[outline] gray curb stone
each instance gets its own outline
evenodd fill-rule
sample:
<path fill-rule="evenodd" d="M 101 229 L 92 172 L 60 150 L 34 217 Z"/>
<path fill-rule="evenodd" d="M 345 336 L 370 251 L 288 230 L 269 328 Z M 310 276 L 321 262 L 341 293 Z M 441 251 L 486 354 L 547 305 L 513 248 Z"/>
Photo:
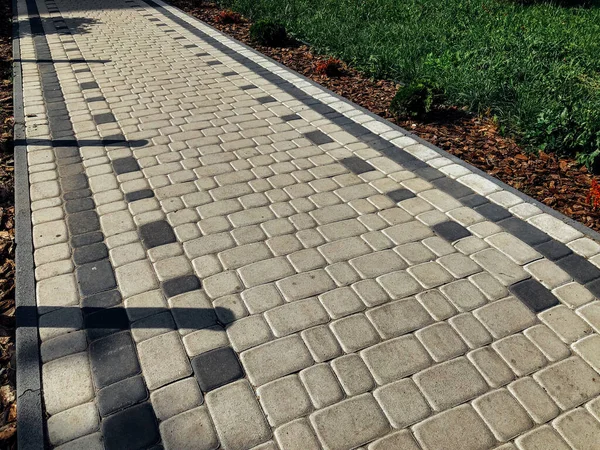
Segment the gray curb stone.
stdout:
<path fill-rule="evenodd" d="M 13 94 L 15 123 L 14 128 L 15 199 L 16 221 L 16 339 L 17 429 L 18 448 L 22 450 L 37 450 L 45 448 L 43 413 L 41 390 L 40 355 L 37 328 L 38 323 L 36 308 L 32 232 L 26 147 L 24 143 L 25 133 L 22 76 L 20 57 L 19 26 L 17 0 L 12 0 L 13 14 Z"/>

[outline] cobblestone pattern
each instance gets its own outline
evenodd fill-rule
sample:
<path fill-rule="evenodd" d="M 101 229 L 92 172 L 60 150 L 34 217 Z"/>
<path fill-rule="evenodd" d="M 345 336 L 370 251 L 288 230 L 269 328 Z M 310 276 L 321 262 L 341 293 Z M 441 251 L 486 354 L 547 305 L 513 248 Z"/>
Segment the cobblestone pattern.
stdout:
<path fill-rule="evenodd" d="M 155 1 L 109 0 L 99 6 L 90 0 L 37 1 L 41 21 L 35 21 L 35 0 L 19 1 L 20 17 L 31 16 L 34 35 L 23 20 L 22 59 L 54 61 L 22 62 L 44 391 L 49 444 L 60 449 L 217 449 L 378 449 L 593 448 L 600 439 L 600 301 L 600 245 L 578 231 L 490 181 L 173 8 Z"/>

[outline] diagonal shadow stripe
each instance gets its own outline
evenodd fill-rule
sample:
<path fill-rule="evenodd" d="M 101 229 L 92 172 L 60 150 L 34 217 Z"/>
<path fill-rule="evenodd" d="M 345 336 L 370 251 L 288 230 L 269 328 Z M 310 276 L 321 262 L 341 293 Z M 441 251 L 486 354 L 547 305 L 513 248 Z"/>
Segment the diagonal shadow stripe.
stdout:
<path fill-rule="evenodd" d="M 32 138 L 28 139 L 19 139 L 15 140 L 15 145 L 23 146 L 24 145 L 50 146 L 55 147 L 83 147 L 96 146 L 100 147 L 117 146 L 142 147 L 149 144 L 149 140 L 137 140 L 113 139 L 109 138 L 103 139 L 80 140 L 68 139 L 43 139 Z"/>

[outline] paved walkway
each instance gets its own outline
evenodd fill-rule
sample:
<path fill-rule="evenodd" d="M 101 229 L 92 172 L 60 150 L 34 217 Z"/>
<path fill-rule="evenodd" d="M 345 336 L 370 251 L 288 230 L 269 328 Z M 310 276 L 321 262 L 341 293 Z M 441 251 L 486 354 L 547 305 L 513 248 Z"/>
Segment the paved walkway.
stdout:
<path fill-rule="evenodd" d="M 16 143 L 28 162 L 30 202 L 18 205 L 22 214 L 30 204 L 35 272 L 35 301 L 28 311 L 38 318 L 39 353 L 46 438 L 50 447 L 65 449 L 278 449 L 459 450 L 482 449 L 600 449 L 600 247 L 589 230 L 578 228 L 449 157 L 158 0 L 18 0 L 18 9 L 26 141 Z M 21 372 L 20 401 L 20 431 L 32 441 L 38 433 L 30 400 L 37 392 L 33 372 Z M 19 358 L 37 363 L 38 345 L 26 348 L 20 340 Z M 27 299 L 20 296 L 20 316 L 27 315 Z M 20 249 L 27 248 L 27 236 L 20 235 Z M 30 275 L 22 264 L 21 282 Z"/>

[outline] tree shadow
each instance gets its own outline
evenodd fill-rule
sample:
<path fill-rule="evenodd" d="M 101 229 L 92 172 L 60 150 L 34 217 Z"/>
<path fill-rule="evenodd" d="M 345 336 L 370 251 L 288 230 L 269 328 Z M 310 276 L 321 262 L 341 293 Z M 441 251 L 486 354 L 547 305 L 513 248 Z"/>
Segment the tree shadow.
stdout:
<path fill-rule="evenodd" d="M 164 322 L 147 320 L 152 317 L 166 313 L 173 316 L 176 329 L 197 330 L 209 328 L 215 325 L 227 325 L 235 320 L 235 315 L 230 309 L 222 307 L 209 308 L 177 307 L 129 307 L 119 306 L 109 307 L 85 306 L 81 307 L 75 306 L 41 307 L 25 306 L 19 306 L 16 313 L 21 319 L 18 324 L 18 328 L 27 327 L 77 329 L 86 329 L 91 341 L 105 335 L 131 329 L 141 329 L 164 328 Z"/>
<path fill-rule="evenodd" d="M 111 62 L 111 60 L 95 60 L 73 59 L 20 59 L 18 58 L 14 60 L 14 62 L 25 63 L 34 63 L 41 64 L 45 63 L 54 64 L 60 63 L 79 64 L 106 64 Z"/>
<path fill-rule="evenodd" d="M 142 147 L 149 144 L 149 141 L 144 139 L 134 140 L 127 140 L 122 136 L 113 136 L 102 139 L 84 139 L 80 140 L 72 139 L 40 139 L 36 138 L 18 139 L 14 141 L 14 146 L 26 146 L 28 145 L 58 147 L 87 147 L 91 146 L 98 147 L 104 147 L 125 146 L 133 148 Z"/>
<path fill-rule="evenodd" d="M 70 34 L 89 34 L 93 25 L 101 23 L 102 22 L 94 18 L 78 17 L 61 18 L 41 17 L 38 19 L 43 26 L 44 34 L 59 34 L 63 33 Z M 22 24 L 29 24 L 31 19 L 27 18 L 19 21 L 19 28 L 20 32 L 25 34 L 23 30 L 26 29 Z M 31 35 L 38 35 L 37 31 L 32 30 Z"/>

